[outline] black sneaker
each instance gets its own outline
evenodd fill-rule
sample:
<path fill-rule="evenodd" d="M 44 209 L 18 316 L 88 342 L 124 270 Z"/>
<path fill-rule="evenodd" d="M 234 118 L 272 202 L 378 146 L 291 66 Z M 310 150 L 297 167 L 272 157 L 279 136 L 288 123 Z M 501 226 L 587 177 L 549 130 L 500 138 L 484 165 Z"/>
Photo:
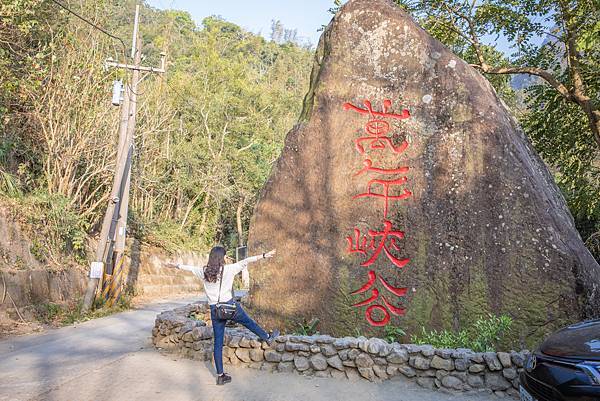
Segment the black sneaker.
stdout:
<path fill-rule="evenodd" d="M 232 378 L 228 374 L 224 373 L 222 375 L 218 375 L 216 384 L 219 385 L 223 385 L 227 383 L 231 382 Z"/>
<path fill-rule="evenodd" d="M 275 340 L 280 334 L 280 331 L 278 330 L 273 330 L 270 334 L 266 342 L 270 347 Z"/>

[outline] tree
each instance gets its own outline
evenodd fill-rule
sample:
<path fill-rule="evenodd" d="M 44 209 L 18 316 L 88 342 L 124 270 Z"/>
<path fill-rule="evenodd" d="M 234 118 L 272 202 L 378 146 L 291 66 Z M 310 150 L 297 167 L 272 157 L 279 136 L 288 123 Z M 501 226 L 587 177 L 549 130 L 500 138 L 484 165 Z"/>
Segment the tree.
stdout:
<path fill-rule="evenodd" d="M 483 73 L 509 105 L 516 106 L 514 92 L 511 87 L 509 78 L 515 74 L 527 74 L 531 77 L 525 90 L 525 107 L 513 107 L 523 127 L 536 149 L 550 167 L 569 205 L 579 231 L 585 241 L 598 241 L 600 230 L 600 161 L 599 142 L 600 58 L 600 3 L 592 0 L 573 1 L 567 0 L 519 0 L 508 2 L 493 0 L 476 1 L 396 0 L 397 4 L 413 14 L 426 30 Z M 514 46 L 514 54 L 507 56 L 498 51 L 495 42 L 502 36 Z M 600 247 L 589 242 L 588 247 L 600 261 Z"/>
<path fill-rule="evenodd" d="M 278 44 L 291 43 L 298 45 L 298 34 L 297 29 L 288 29 L 282 24 L 280 20 L 271 20 L 271 40 Z"/>
<path fill-rule="evenodd" d="M 166 82 L 155 82 L 148 92 L 148 111 L 153 111 L 146 120 L 143 113 L 139 123 L 142 128 L 132 198 L 134 214 L 152 231 L 150 240 L 163 246 L 176 248 L 183 243 L 203 249 L 218 241 L 233 246 L 242 240 L 258 193 L 269 173 L 271 164 L 278 155 L 286 132 L 290 129 L 300 111 L 302 97 L 306 91 L 311 53 L 294 44 L 269 42 L 258 36 L 245 31 L 236 25 L 215 17 L 206 18 L 201 29 L 189 30 L 178 23 L 171 23 L 170 17 L 154 29 L 160 33 L 155 37 L 147 32 L 145 38 L 162 43 L 169 43 L 167 50 L 173 56 Z"/>
<path fill-rule="evenodd" d="M 272 20 L 271 23 L 271 40 L 277 43 L 281 43 L 283 39 L 284 35 L 285 28 L 284 27 L 280 20 Z"/>
<path fill-rule="evenodd" d="M 600 163 L 596 144 L 589 132 L 588 121 L 582 110 L 575 104 L 568 101 L 549 86 L 539 83 L 526 88 L 526 102 L 528 106 L 520 118 L 521 124 L 542 157 L 554 169 L 554 177 L 564 194 L 579 230 L 584 240 L 588 238 L 596 231 L 600 232 Z M 597 94 L 600 90 L 599 81 L 591 82 L 590 86 Z M 600 253 L 596 249 L 595 256 L 600 260 Z"/>
<path fill-rule="evenodd" d="M 161 11 L 142 5 L 141 35 L 144 39 L 145 64 L 157 65 L 162 51 L 168 53 L 168 73 L 163 77 L 150 76 L 141 84 L 135 142 L 136 146 L 131 181 L 130 220 L 134 235 L 148 243 L 171 249 L 187 248 L 204 251 L 217 241 L 233 246 L 243 238 L 259 191 L 282 147 L 285 135 L 297 119 L 307 87 L 312 58 L 311 52 L 293 43 L 268 41 L 220 18 L 206 18 L 199 27 L 188 13 L 173 10 Z M 123 48 L 116 41 L 45 0 L 9 0 L 0 6 L 0 157 L 0 202 L 13 204 L 22 217 L 31 224 L 32 235 L 39 235 L 40 248 L 63 252 L 85 243 L 85 237 L 96 229 L 108 197 L 113 175 L 119 111 L 109 103 L 113 78 L 123 78 L 120 72 L 103 70 L 105 57 L 123 59 Z M 135 0 L 82 2 L 63 0 L 71 8 L 118 37 L 129 37 Z M 295 32 L 281 27 L 281 42 L 294 40 Z M 56 252 L 56 260 L 67 260 Z"/>
<path fill-rule="evenodd" d="M 444 37 L 454 36 L 468 45 L 476 59 L 471 65 L 486 74 L 529 74 L 544 80 L 555 92 L 567 101 L 577 106 L 585 115 L 591 136 L 600 149 L 600 111 L 598 103 L 598 92 L 594 90 L 592 82 L 599 80 L 598 48 L 600 44 L 600 4 L 593 0 L 519 0 L 507 2 L 500 0 L 469 1 L 459 0 L 395 0 L 399 5 L 418 17 L 429 32 L 442 32 Z M 516 53 L 509 64 L 500 65 L 489 59 L 480 38 L 487 35 L 501 35 L 516 45 Z M 553 39 L 536 46 L 536 40 L 547 36 Z M 556 59 L 565 61 L 557 64 Z"/>

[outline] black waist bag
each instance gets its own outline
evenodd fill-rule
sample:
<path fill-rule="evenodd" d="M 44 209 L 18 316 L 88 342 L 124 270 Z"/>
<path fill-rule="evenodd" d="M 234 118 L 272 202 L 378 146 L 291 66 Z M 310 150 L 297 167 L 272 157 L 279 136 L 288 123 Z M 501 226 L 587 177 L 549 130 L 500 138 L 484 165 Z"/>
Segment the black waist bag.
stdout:
<path fill-rule="evenodd" d="M 215 307 L 215 316 L 217 319 L 226 320 L 232 320 L 237 310 L 237 308 L 236 304 L 222 303 L 217 303 Z"/>
<path fill-rule="evenodd" d="M 220 280 L 218 300 L 217 304 L 215 306 L 215 318 L 222 320 L 232 320 L 237 310 L 237 305 L 228 303 L 220 303 L 220 294 L 222 282 L 224 266 L 221 266 Z"/>

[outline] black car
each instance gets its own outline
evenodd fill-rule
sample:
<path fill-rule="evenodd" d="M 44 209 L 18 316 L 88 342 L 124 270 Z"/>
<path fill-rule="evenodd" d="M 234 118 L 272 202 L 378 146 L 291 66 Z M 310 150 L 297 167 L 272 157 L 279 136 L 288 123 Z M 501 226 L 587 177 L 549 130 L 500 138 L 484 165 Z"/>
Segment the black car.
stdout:
<path fill-rule="evenodd" d="M 548 337 L 536 351 L 530 355 L 525 364 L 525 368 L 520 376 L 520 397 L 522 401 L 600 401 L 600 319 L 575 324 L 560 330 Z"/>

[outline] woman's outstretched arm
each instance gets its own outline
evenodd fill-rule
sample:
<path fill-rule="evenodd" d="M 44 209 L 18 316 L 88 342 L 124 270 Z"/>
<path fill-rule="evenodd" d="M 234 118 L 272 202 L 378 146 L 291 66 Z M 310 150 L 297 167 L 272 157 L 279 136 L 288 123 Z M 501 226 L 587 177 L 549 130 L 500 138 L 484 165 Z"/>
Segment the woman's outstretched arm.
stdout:
<path fill-rule="evenodd" d="M 164 266 L 169 268 L 173 268 L 182 270 L 189 271 L 195 274 L 196 276 L 201 277 L 203 276 L 203 268 L 198 266 L 182 264 L 178 264 L 171 262 L 166 262 L 168 263 L 164 263 Z"/>
<path fill-rule="evenodd" d="M 276 250 L 272 250 L 264 254 L 249 257 L 241 261 L 240 263 L 244 263 L 248 264 L 253 262 L 267 258 L 271 258 L 272 257 L 276 254 Z"/>
<path fill-rule="evenodd" d="M 276 254 L 276 250 L 271 250 L 269 252 L 254 256 L 249 257 L 233 265 L 236 269 L 235 274 L 239 273 L 241 271 L 247 267 L 249 263 L 251 263 L 264 259 L 268 258 L 272 258 Z"/>

